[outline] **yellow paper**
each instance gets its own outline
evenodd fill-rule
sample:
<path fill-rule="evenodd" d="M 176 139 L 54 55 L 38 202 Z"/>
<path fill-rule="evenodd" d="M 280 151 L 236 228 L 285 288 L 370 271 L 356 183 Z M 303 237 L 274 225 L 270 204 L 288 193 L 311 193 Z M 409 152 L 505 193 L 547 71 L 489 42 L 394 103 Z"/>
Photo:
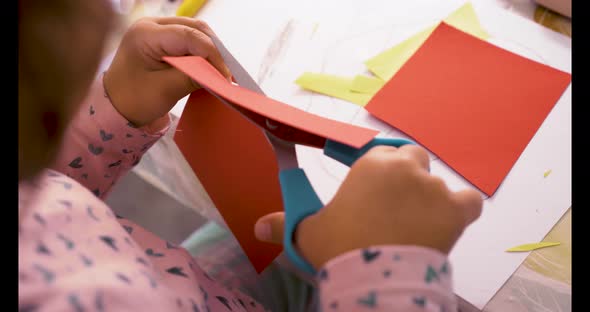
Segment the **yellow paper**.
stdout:
<path fill-rule="evenodd" d="M 178 8 L 177 7 L 176 15 L 179 16 L 194 17 L 200 8 L 202 7 L 206 0 L 184 0 Z"/>
<path fill-rule="evenodd" d="M 363 93 L 372 95 L 376 93 L 385 83 L 384 81 L 378 78 L 362 75 L 358 75 L 354 77 L 352 82 L 351 91 L 358 93 Z"/>
<path fill-rule="evenodd" d="M 483 40 L 487 40 L 491 36 L 484 30 L 480 24 L 474 9 L 471 3 L 468 2 L 455 11 L 443 20 L 448 24 Z"/>
<path fill-rule="evenodd" d="M 299 77 L 295 82 L 297 84 L 301 87 L 308 90 L 342 99 L 364 107 L 373 95 L 370 94 L 366 94 L 354 92 L 351 91 L 353 80 L 352 78 L 342 77 L 331 75 L 306 72 Z"/>
<path fill-rule="evenodd" d="M 397 45 L 389 49 L 384 51 L 365 62 L 368 69 L 378 77 L 385 81 L 389 80 L 415 52 L 424 42 L 434 30 L 438 24 L 428 27 Z M 448 16 L 444 21 L 449 24 L 463 31 L 473 35 L 483 40 L 487 40 L 490 36 L 481 26 L 471 3 L 468 2 Z"/>
<path fill-rule="evenodd" d="M 389 49 L 366 61 L 365 64 L 370 71 L 378 77 L 386 81 L 392 77 L 423 43 L 434 30 L 436 26 L 431 26 L 416 34 L 397 45 Z"/>
<path fill-rule="evenodd" d="M 544 178 L 546 178 L 551 174 L 552 170 L 550 169 L 551 170 L 547 170 L 544 174 Z"/>
<path fill-rule="evenodd" d="M 542 248 L 560 245 L 560 243 L 558 242 L 542 242 L 538 243 L 533 243 L 521 245 L 514 247 L 511 248 L 505 251 L 509 252 L 525 252 L 534 250 Z"/>
<path fill-rule="evenodd" d="M 315 34 L 319 26 L 319 23 L 315 22 L 317 23 L 314 23 L 312 30 L 312 35 Z"/>

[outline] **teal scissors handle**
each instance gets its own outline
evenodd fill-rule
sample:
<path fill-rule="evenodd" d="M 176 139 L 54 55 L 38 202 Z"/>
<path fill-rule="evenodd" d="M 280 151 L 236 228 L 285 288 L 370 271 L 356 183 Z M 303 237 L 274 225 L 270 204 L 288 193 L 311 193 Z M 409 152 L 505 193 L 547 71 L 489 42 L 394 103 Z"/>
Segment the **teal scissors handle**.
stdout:
<path fill-rule="evenodd" d="M 316 271 L 312 265 L 303 257 L 300 254 L 294 245 L 294 235 L 298 224 L 307 217 L 319 211 L 323 206 L 323 204 L 312 187 L 308 178 L 303 170 L 299 168 L 292 168 L 280 171 L 279 176 L 285 213 L 285 232 L 283 244 L 285 252 L 293 264 L 301 270 L 310 275 L 315 275 Z M 375 138 L 361 148 L 357 149 L 331 140 L 327 140 L 324 149 L 324 154 L 350 167 L 355 161 L 366 153 L 372 147 L 380 145 L 398 147 L 408 144 L 416 144 L 409 140 L 398 138 Z"/>

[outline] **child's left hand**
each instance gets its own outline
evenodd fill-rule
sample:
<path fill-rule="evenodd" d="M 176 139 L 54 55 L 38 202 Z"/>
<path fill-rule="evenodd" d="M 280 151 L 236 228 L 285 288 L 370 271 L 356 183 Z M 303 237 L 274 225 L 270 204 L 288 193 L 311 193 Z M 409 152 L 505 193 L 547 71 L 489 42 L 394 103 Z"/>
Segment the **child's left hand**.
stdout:
<path fill-rule="evenodd" d="M 176 102 L 199 87 L 194 81 L 184 74 L 162 61 L 162 56 L 175 56 L 192 55 L 204 57 L 228 79 L 231 75 L 210 37 L 214 34 L 207 24 L 195 19 L 183 17 L 165 17 L 161 18 L 145 18 L 138 21 L 127 31 L 123 38 L 113 61 L 106 73 L 103 80 L 106 91 L 114 107 L 126 118 L 136 126 L 146 125 L 167 114 Z"/>

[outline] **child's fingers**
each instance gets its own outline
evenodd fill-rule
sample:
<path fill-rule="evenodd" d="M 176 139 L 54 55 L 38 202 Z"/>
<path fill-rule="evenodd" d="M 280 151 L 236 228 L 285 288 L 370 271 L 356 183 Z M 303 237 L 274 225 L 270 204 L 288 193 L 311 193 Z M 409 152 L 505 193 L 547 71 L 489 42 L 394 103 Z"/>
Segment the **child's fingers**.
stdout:
<path fill-rule="evenodd" d="M 177 16 L 172 17 L 166 17 L 156 18 L 154 21 L 161 25 L 165 25 L 176 24 L 183 25 L 197 29 L 211 37 L 216 35 L 206 22 L 196 19 L 187 17 Z"/>
<path fill-rule="evenodd" d="M 206 59 L 225 77 L 230 77 L 230 73 L 219 52 L 210 37 L 197 29 L 183 25 L 174 24 L 176 25 L 161 25 L 158 31 L 151 35 L 149 41 L 153 42 L 154 47 L 156 47 L 156 53 L 163 53 L 158 57 L 167 56 L 182 56 L 187 55 L 200 56 Z"/>
<path fill-rule="evenodd" d="M 465 190 L 459 191 L 452 194 L 452 197 L 458 207 L 458 209 L 462 210 L 465 217 L 465 225 L 466 227 L 478 219 L 481 214 L 483 206 L 483 200 L 481 195 L 476 191 L 472 189 L 467 189 Z"/>
<path fill-rule="evenodd" d="M 166 89 L 161 91 L 161 92 L 165 99 L 173 99 L 178 100 L 187 95 L 202 87 L 198 83 L 193 80 L 188 76 L 175 68 L 169 68 L 157 72 L 157 75 L 153 75 L 154 84 L 156 84 L 160 81 L 165 81 L 170 85 Z M 176 102 L 170 103 L 172 106 Z"/>
<path fill-rule="evenodd" d="M 428 154 L 425 149 L 419 146 L 410 144 L 406 144 L 398 148 L 397 152 L 409 158 L 413 159 L 418 162 L 419 165 L 427 171 L 430 171 L 430 158 Z"/>
<path fill-rule="evenodd" d="M 231 74 L 213 43 L 209 38 L 216 35 L 208 25 L 208 24 L 200 20 L 195 19 L 186 17 L 164 17 L 162 18 L 158 18 L 153 21 L 161 25 L 180 25 L 195 29 L 204 34 L 208 36 L 215 51 L 219 55 L 219 59 L 208 59 L 224 76 L 229 78 Z"/>
<path fill-rule="evenodd" d="M 425 149 L 419 146 L 415 145 L 408 144 L 400 147 L 399 148 L 391 146 L 381 145 L 376 146 L 370 149 L 367 153 L 382 159 L 402 158 L 409 159 L 416 162 L 419 166 L 429 172 L 430 166 L 430 161 L 429 156 Z"/>
<path fill-rule="evenodd" d="M 256 238 L 261 241 L 278 244 L 282 244 L 284 233 L 284 212 L 275 212 L 262 217 L 256 222 L 254 230 Z"/>

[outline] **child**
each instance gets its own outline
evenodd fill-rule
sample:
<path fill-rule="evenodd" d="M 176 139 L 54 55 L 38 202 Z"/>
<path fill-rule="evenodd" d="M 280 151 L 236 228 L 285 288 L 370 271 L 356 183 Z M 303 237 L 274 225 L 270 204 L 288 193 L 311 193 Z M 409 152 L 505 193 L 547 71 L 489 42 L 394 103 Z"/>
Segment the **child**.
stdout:
<path fill-rule="evenodd" d="M 238 291 L 227 289 L 205 274 L 185 250 L 169 244 L 130 221 L 116 216 L 102 200 L 116 181 L 138 163 L 143 155 L 166 131 L 170 122 L 168 111 L 180 99 L 198 88 L 193 81 L 161 61 L 162 55 L 202 55 L 229 80 L 230 74 L 209 37 L 213 34 L 205 23 L 193 19 L 176 17 L 144 19 L 134 24 L 125 35 L 109 69 L 93 81 L 107 35 L 113 24 L 111 8 L 106 1 L 58 0 L 54 1 L 22 0 L 19 6 L 19 311 L 265 311 L 263 304 Z M 297 229 L 296 244 L 301 252 L 318 270 L 321 311 L 455 311 L 457 307 L 452 289 L 451 268 L 446 257 L 466 226 L 480 215 L 483 200 L 475 190 L 451 192 L 441 179 L 429 175 L 428 154 L 416 145 L 399 148 L 376 147 L 356 162 L 333 200 L 320 212 L 304 220 Z M 280 243 L 283 215 L 276 212 L 259 220 L 255 231 L 260 240 Z"/>

